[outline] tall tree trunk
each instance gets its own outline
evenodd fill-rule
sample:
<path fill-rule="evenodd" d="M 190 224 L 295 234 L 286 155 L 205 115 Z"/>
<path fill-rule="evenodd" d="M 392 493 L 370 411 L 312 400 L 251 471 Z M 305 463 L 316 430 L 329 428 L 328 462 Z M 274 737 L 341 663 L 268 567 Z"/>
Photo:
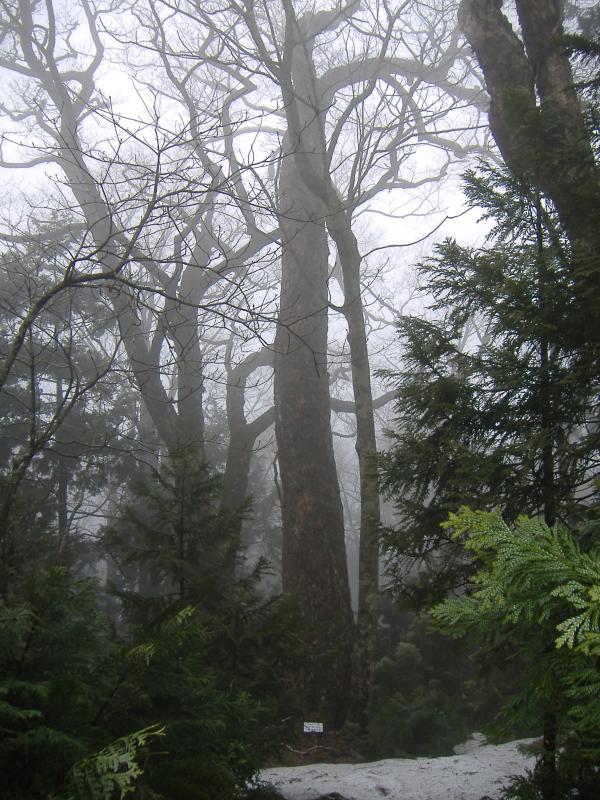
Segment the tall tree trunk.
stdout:
<path fill-rule="evenodd" d="M 323 124 L 316 100 L 310 46 L 303 42 L 292 45 L 291 20 L 288 16 L 288 40 L 290 59 L 286 103 L 288 126 L 279 185 L 279 208 L 282 236 L 282 276 L 278 332 L 276 338 L 275 383 L 276 432 L 282 487 L 282 580 L 284 590 L 297 596 L 307 632 L 307 651 L 303 679 L 304 711 L 338 728 L 343 723 L 347 710 L 353 628 L 345 547 L 344 523 L 331 431 L 329 378 L 327 368 L 328 296 L 328 250 L 324 202 L 306 183 L 306 165 L 313 174 L 322 176 L 325 147 Z"/>
<path fill-rule="evenodd" d="M 541 428 L 543 432 L 541 455 L 542 499 L 544 522 L 551 527 L 557 522 L 555 432 L 560 421 L 557 417 L 557 393 L 555 384 L 552 379 L 553 348 L 546 335 L 542 334 L 539 344 L 540 367 L 539 408 Z M 543 800 L 554 800 L 557 795 L 556 777 L 557 759 L 557 716 L 553 702 L 549 702 L 543 712 L 542 747 L 540 770 Z M 536 205 L 537 225 L 537 267 L 538 301 L 541 318 L 550 329 L 552 325 L 552 309 L 549 303 L 548 294 L 552 287 L 552 278 L 548 269 L 542 222 L 542 200 L 538 193 Z"/>
<path fill-rule="evenodd" d="M 58 540 L 56 557 L 59 564 L 65 562 L 69 530 L 68 509 L 69 471 L 65 455 L 60 451 L 61 437 L 60 427 L 55 438 L 58 445 L 56 475 L 55 473 L 56 487 L 56 519 Z M 64 400 L 62 380 L 59 376 L 56 380 L 56 413 L 59 414 Z M 58 341 L 58 334 L 55 329 L 55 333 Z"/>
<path fill-rule="evenodd" d="M 244 409 L 246 385 L 249 377 L 254 369 L 261 366 L 273 366 L 273 353 L 265 348 L 248 357 L 233 368 L 227 367 L 226 409 L 229 432 L 229 438 L 221 499 L 221 506 L 223 510 L 235 511 L 240 509 L 248 498 L 248 488 L 252 456 L 257 438 L 271 426 L 275 419 L 274 409 L 270 408 L 249 423 L 246 420 Z M 243 520 L 241 516 L 236 520 L 233 533 L 238 544 L 241 538 Z"/>
<path fill-rule="evenodd" d="M 182 319 L 175 329 L 177 360 L 177 416 L 180 448 L 196 463 L 205 464 L 205 440 L 203 402 L 204 382 L 202 353 L 199 338 L 197 311 L 193 306 L 185 306 L 178 310 Z"/>
<path fill-rule="evenodd" d="M 498 0 L 462 0 L 459 15 L 461 26 L 476 54 L 484 74 L 490 98 L 489 118 L 491 131 L 507 165 L 515 175 L 524 177 L 553 201 L 572 246 L 576 283 L 582 308 L 593 327 L 588 327 L 578 319 L 578 327 L 586 330 L 588 336 L 597 327 L 593 322 L 600 294 L 600 268 L 597 257 L 600 241 L 598 218 L 600 211 L 600 172 L 595 162 L 580 103 L 576 93 L 570 64 L 563 42 L 563 9 L 561 0 L 517 0 L 517 8 L 523 33 L 523 42 L 519 39 L 501 10 L 502 2 Z"/>
<path fill-rule="evenodd" d="M 376 460 L 376 440 L 369 358 L 360 280 L 361 258 L 356 238 L 351 228 L 351 215 L 342 209 L 328 215 L 327 222 L 329 232 L 336 245 L 342 271 L 344 295 L 344 315 L 347 323 L 357 430 L 356 448 L 359 465 L 361 506 L 359 560 L 359 589 L 353 682 L 354 714 L 362 730 L 366 727 L 374 662 L 379 604 L 379 554 L 378 535 L 380 523 L 380 504 Z"/>

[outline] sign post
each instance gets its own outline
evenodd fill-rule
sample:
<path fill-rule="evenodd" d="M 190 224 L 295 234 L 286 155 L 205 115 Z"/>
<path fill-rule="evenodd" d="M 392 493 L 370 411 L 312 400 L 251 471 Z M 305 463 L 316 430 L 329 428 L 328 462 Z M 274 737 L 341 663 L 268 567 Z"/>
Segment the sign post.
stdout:
<path fill-rule="evenodd" d="M 305 734 L 310 733 L 318 733 L 322 734 L 324 731 L 324 726 L 322 722 L 303 722 L 303 731 Z"/>

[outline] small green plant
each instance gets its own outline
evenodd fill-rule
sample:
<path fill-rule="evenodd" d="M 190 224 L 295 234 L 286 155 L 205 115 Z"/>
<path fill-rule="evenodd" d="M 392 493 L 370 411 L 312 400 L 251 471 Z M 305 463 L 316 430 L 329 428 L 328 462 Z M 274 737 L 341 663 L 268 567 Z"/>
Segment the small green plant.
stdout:
<path fill-rule="evenodd" d="M 118 739 L 97 753 L 76 762 L 70 770 L 67 777 L 67 787 L 75 792 L 78 799 L 84 800 L 113 800 L 116 796 L 120 800 L 135 790 L 136 781 L 144 773 L 138 762 L 140 753 L 152 739 L 165 735 L 165 727 L 160 725 L 153 725 Z"/>
<path fill-rule="evenodd" d="M 415 619 L 393 650 L 378 661 L 374 670 L 371 709 L 366 740 L 356 744 L 368 758 L 385 758 L 415 756 L 436 756 L 450 754 L 454 745 L 465 738 L 473 729 L 472 676 L 465 671 L 466 665 L 456 650 L 455 644 L 439 634 L 425 631 L 422 621 Z"/>
<path fill-rule="evenodd" d="M 66 774 L 74 763 L 96 751 L 110 739 L 93 721 L 96 706 L 113 675 L 115 650 L 107 621 L 97 607 L 97 587 L 92 580 L 72 580 L 65 568 L 55 568 L 30 575 L 19 587 L 18 595 L 0 602 L 0 769 L 2 775 L 0 798 L 7 800 L 45 798 L 63 785 Z"/>
<path fill-rule="evenodd" d="M 572 533 L 559 525 L 550 528 L 540 519 L 519 518 L 513 527 L 507 526 L 498 514 L 463 509 L 459 514 L 451 514 L 446 524 L 478 568 L 467 594 L 449 599 L 432 608 L 431 616 L 438 628 L 455 638 L 468 638 L 503 661 L 519 658 L 523 678 L 517 692 L 504 712 L 509 723 L 524 718 L 541 719 L 551 708 L 555 730 L 553 753 L 542 753 L 541 768 L 537 772 L 543 797 L 551 796 L 546 792 L 549 766 L 554 772 L 554 784 L 567 777 L 568 791 L 583 785 L 600 788 L 600 680 L 598 669 L 600 650 L 600 551 L 596 545 L 585 550 Z M 580 536 L 582 541 L 590 541 L 590 530 Z M 557 774 L 554 760 L 560 748 Z"/>

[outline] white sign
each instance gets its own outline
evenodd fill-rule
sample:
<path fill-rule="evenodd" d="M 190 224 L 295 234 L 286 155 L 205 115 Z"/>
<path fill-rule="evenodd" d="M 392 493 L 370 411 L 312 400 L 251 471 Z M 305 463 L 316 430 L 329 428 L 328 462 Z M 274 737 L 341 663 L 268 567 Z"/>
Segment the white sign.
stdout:
<path fill-rule="evenodd" d="M 304 733 L 323 733 L 324 727 L 322 722 L 304 722 Z"/>

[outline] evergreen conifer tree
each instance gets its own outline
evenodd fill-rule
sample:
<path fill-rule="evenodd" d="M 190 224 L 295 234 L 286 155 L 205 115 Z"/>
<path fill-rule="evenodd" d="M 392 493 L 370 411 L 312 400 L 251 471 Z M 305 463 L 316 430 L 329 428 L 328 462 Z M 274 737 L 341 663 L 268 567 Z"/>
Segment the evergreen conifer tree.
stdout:
<path fill-rule="evenodd" d="M 381 461 L 382 486 L 398 507 L 398 525 L 383 535 L 397 587 L 421 603 L 444 597 L 449 588 L 464 584 L 469 571 L 462 555 L 439 524 L 463 504 L 490 509 L 498 506 L 509 521 L 521 513 L 541 515 L 550 526 L 557 520 L 572 525 L 587 515 L 593 488 L 590 480 L 598 466 L 598 346 L 573 346 L 569 332 L 578 311 L 569 263 L 569 247 L 547 202 L 506 173 L 484 167 L 479 173 L 466 173 L 466 191 L 471 205 L 480 207 L 493 226 L 486 247 L 474 251 L 448 239 L 438 246 L 436 255 L 419 266 L 419 275 L 434 299 L 428 320 L 407 316 L 398 325 L 404 352 L 402 370 L 388 373 L 398 391 L 392 445 Z M 418 562 L 419 577 L 410 569 Z"/>
<path fill-rule="evenodd" d="M 230 516 L 218 510 L 218 482 L 204 473 L 188 471 L 184 482 L 179 471 L 148 474 L 121 525 L 116 519 L 110 536 L 112 551 L 126 567 L 118 603 L 110 603 L 96 580 L 78 578 L 74 567 L 47 567 L 48 557 L 41 543 L 52 540 L 37 529 L 39 559 L 11 579 L 11 593 L 0 601 L 0 800 L 107 800 L 114 797 L 177 798 L 181 800 L 236 800 L 268 755 L 286 735 L 286 718 L 295 717 L 294 667 L 300 644 L 294 606 L 287 596 L 263 597 L 258 590 L 262 564 L 245 576 L 235 573 Z M 32 535 L 26 514 L 19 518 L 26 536 Z"/>
<path fill-rule="evenodd" d="M 160 746 L 170 754 L 150 765 L 143 780 L 162 796 L 193 800 L 236 798 L 270 752 L 287 736 L 285 719 L 295 718 L 296 706 L 294 679 L 300 648 L 299 624 L 294 604 L 288 596 L 262 597 L 259 588 L 263 571 L 269 567 L 262 561 L 245 571 L 240 561 L 237 513 L 221 509 L 219 478 L 184 457 L 154 469 L 142 468 L 131 481 L 129 502 L 121 515 L 105 530 L 103 540 L 114 566 L 113 579 L 122 608 L 122 627 L 131 647 L 128 662 L 103 714 L 112 727 L 117 713 L 119 725 L 135 731 L 159 720 L 167 729 Z"/>

